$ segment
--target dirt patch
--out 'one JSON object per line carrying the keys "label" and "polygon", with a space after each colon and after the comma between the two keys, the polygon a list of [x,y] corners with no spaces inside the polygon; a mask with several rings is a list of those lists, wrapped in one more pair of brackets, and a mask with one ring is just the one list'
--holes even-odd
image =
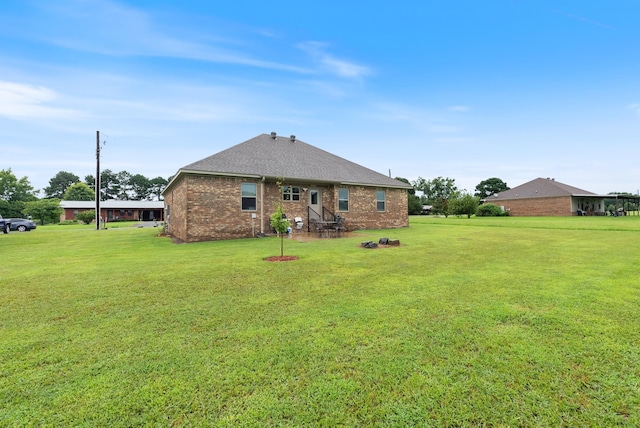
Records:
{"label": "dirt patch", "polygon": [[273,256],[269,257],[262,259],[269,262],[282,262],[298,260],[300,258],[297,256]]}

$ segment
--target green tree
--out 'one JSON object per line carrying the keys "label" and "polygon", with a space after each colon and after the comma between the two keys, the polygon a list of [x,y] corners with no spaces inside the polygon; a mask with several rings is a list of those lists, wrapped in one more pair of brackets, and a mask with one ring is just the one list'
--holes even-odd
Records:
{"label": "green tree", "polygon": [[151,193],[151,185],[150,180],[146,177],[140,174],[135,174],[129,178],[129,185],[130,199],[135,200],[148,200]]}
{"label": "green tree", "polygon": [[11,202],[0,199],[0,215],[6,218],[18,217],[22,217],[22,211],[24,207],[25,202],[19,201]]}
{"label": "green tree", "polygon": [[154,199],[159,201],[162,200],[162,193],[168,184],[168,180],[162,177],[158,176],[150,180],[150,194]]}
{"label": "green tree", "polygon": [[[280,246],[280,256],[282,257],[284,254],[284,236],[290,226],[289,221],[285,218],[283,206],[282,206],[281,202],[276,203],[275,211],[270,217],[270,223],[274,230],[279,234],[281,239]],[[283,178],[278,178],[276,184],[279,190],[279,194],[282,195]]]}
{"label": "green tree", "polygon": [[86,210],[88,211],[83,211],[78,213],[76,217],[76,219],[81,221],[86,224],[90,224],[91,222],[95,220],[96,214],[95,215],[95,210]]}
{"label": "green tree", "polygon": [[[407,190],[408,196],[408,215],[417,215],[421,213],[422,209],[422,203],[420,199],[415,193],[416,192],[414,188]],[[395,177],[396,180],[401,181],[410,185],[412,185],[408,179],[400,177]]]}
{"label": "green tree", "polygon": [[49,186],[44,188],[45,198],[53,198],[64,199],[64,195],[68,187],[80,181],[78,176],[72,173],[64,171],[59,171],[54,177],[49,180]]}
{"label": "green tree", "polygon": [[100,172],[100,200],[106,200],[117,199],[120,192],[120,184],[117,175],[109,169],[106,169]]}
{"label": "green tree", "polygon": [[0,199],[9,202],[15,202],[20,201],[25,202],[37,199],[35,195],[36,192],[29,182],[26,176],[19,179],[15,176],[10,168],[0,170]]}
{"label": "green tree", "polygon": [[433,206],[433,210],[434,214],[443,214],[445,217],[449,215],[449,200],[456,195],[458,190],[454,179],[450,178],[444,178],[440,176],[431,180],[426,180],[420,176],[413,184],[415,189],[423,192],[424,202],[429,203]]}
{"label": "green tree", "polygon": [[95,200],[95,194],[93,190],[85,183],[81,182],[77,182],[68,187],[63,196],[62,200],[79,201],[90,201]]}
{"label": "green tree", "polygon": [[450,201],[452,214],[460,216],[461,215],[467,215],[467,219],[471,217],[471,215],[475,214],[479,204],[479,198],[470,194],[466,191],[463,191],[455,198]]}
{"label": "green tree", "polygon": [[498,178],[494,177],[481,181],[475,188],[476,192],[474,196],[484,199],[494,194],[502,192],[510,189],[505,182]]}
{"label": "green tree", "polygon": [[132,191],[131,180],[132,175],[127,171],[121,171],[116,174],[116,180],[119,186],[119,191],[118,191],[116,199],[121,200],[130,200],[132,199],[131,195]]}
{"label": "green tree", "polygon": [[25,207],[23,211],[26,215],[30,215],[34,219],[40,220],[40,224],[44,225],[46,222],[51,223],[58,223],[63,210],[60,206],[60,200],[56,198],[49,199],[42,199],[25,203]]}

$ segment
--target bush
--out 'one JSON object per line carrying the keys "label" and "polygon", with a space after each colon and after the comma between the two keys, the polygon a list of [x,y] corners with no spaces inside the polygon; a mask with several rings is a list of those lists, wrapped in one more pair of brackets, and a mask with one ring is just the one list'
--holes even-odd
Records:
{"label": "bush", "polygon": [[76,217],[78,219],[77,220],[81,221],[85,224],[89,224],[93,221],[95,220],[95,210],[86,210],[88,211],[83,211],[78,213]]}
{"label": "bush", "polygon": [[500,207],[493,204],[483,204],[478,207],[476,212],[476,216],[507,216],[508,214],[507,212],[503,211]]}

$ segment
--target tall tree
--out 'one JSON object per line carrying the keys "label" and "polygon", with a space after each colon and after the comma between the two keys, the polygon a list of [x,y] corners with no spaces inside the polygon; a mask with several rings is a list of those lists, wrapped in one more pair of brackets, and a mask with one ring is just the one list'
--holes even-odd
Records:
{"label": "tall tree", "polygon": [[131,179],[132,175],[128,171],[124,170],[116,173],[116,179],[119,185],[119,191],[116,199],[123,200],[128,200],[132,199],[131,196],[132,190]]}
{"label": "tall tree", "polygon": [[162,200],[162,193],[168,184],[169,181],[159,176],[150,180],[150,194],[154,199],[159,201]]}
{"label": "tall tree", "polygon": [[36,192],[29,182],[26,176],[19,179],[15,176],[10,168],[0,170],[0,199],[10,202],[24,201],[22,202],[31,201],[37,199],[35,195]]}
{"label": "tall tree", "polygon": [[454,179],[450,178],[444,178],[440,176],[431,180],[426,180],[420,176],[413,184],[415,189],[422,192],[427,201],[433,205],[433,213],[438,214],[449,215],[449,200],[456,195],[458,190]]}
{"label": "tall tree", "polygon": [[148,200],[151,193],[151,184],[149,179],[144,176],[140,174],[136,174],[131,176],[129,180],[130,193],[129,194],[130,199],[135,200]]}
{"label": "tall tree", "polygon": [[493,178],[489,178],[480,182],[475,188],[476,191],[474,195],[481,199],[485,199],[490,196],[494,194],[502,192],[510,189],[505,182],[498,178],[494,177]]}
{"label": "tall tree", "polygon": [[67,188],[71,185],[76,183],[80,181],[78,176],[72,173],[64,171],[59,171],[54,177],[49,180],[49,186],[43,189],[45,193],[45,198],[55,198],[62,199]]}
{"label": "tall tree", "polygon": [[82,182],[78,182],[68,187],[63,196],[63,200],[76,201],[90,201],[95,200],[95,193],[87,184]]}
{"label": "tall tree", "polygon": [[100,172],[100,200],[106,200],[117,199],[120,192],[120,184],[118,180],[117,175],[109,169],[106,169]]}
{"label": "tall tree", "polygon": [[21,217],[22,210],[26,202],[32,201],[38,199],[35,195],[36,192],[31,185],[26,177],[18,179],[9,168],[0,170],[0,214],[6,218],[15,217]]}
{"label": "tall tree", "polygon": [[87,174],[84,179],[84,183],[87,184],[95,193],[95,176],[92,174]]}

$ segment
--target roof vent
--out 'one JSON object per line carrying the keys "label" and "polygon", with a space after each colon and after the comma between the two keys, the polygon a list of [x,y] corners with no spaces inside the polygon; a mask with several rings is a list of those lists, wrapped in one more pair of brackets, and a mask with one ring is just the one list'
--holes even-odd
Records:
{"label": "roof vent", "polygon": [[290,140],[293,142],[297,141],[296,140],[296,136],[292,134],[290,137]]}
{"label": "roof vent", "polygon": [[277,136],[276,132],[271,132],[271,138],[274,140],[276,140],[276,134]]}

